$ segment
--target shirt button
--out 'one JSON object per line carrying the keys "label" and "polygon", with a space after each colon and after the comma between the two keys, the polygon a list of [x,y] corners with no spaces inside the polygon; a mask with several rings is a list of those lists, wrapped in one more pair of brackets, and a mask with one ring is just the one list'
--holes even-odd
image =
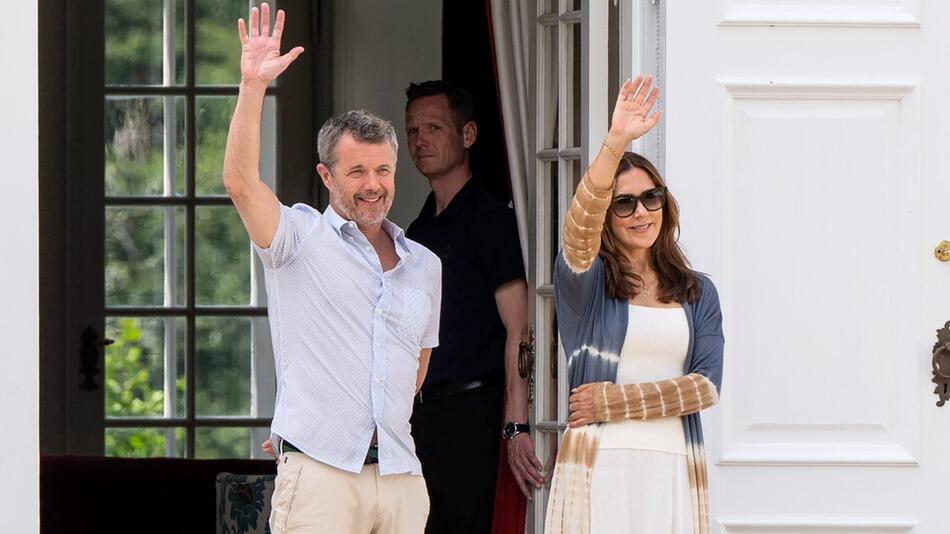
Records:
{"label": "shirt button", "polygon": [[377,384],[381,384],[382,382],[382,380],[378,378],[375,380]]}

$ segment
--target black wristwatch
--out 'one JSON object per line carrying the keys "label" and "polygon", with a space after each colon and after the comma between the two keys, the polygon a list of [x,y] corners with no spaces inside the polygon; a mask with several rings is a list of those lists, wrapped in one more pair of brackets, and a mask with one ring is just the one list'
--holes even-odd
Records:
{"label": "black wristwatch", "polygon": [[511,440],[515,436],[520,433],[526,433],[530,432],[530,425],[527,423],[523,423],[509,422],[504,426],[503,433],[503,437],[507,440]]}

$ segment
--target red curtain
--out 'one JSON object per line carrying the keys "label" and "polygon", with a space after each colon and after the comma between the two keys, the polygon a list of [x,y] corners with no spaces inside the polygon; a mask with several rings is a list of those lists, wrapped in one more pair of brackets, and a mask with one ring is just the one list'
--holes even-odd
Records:
{"label": "red curtain", "polygon": [[525,527],[527,500],[520,490],[508,463],[507,456],[507,441],[500,437],[499,450],[499,460],[498,465],[492,529],[493,534],[523,534]]}

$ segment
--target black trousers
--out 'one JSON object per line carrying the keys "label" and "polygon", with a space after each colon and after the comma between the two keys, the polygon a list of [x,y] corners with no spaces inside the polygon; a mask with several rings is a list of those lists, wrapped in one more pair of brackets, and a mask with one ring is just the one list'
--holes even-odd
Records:
{"label": "black trousers", "polygon": [[412,433],[430,498],[430,511],[425,534],[491,534],[491,529],[502,418],[503,384],[483,387],[436,399],[423,398],[421,403],[416,401],[411,419]]}

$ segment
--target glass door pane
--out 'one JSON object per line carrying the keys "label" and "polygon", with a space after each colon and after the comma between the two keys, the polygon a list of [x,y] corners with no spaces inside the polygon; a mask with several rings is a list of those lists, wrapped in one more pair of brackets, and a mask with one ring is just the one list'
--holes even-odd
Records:
{"label": "glass door pane", "polygon": [[[180,85],[184,83],[184,69],[185,4],[184,0],[106,0],[105,5],[105,84],[110,85],[154,85],[171,84]],[[170,56],[171,65],[166,65],[166,47],[170,48]],[[168,82],[165,76],[170,69],[173,73]]]}
{"label": "glass door pane", "polygon": [[[104,9],[105,24],[104,147],[104,286],[107,347],[105,361],[105,442],[107,454],[125,456],[249,457],[260,449],[251,442],[261,437],[273,412],[275,381],[261,269],[237,213],[226,196],[222,181],[223,152],[240,82],[239,47],[234,20],[248,15],[249,0],[107,0]],[[263,178],[272,188],[276,182],[277,96],[267,95],[263,119],[261,164]]]}
{"label": "glass door pane", "polygon": [[[535,237],[532,271],[535,327],[534,399],[535,447],[549,481],[553,471],[558,441],[566,423],[567,409],[567,382],[566,361],[558,339],[553,286],[554,261],[560,249],[564,218],[587,161],[586,155],[590,149],[590,109],[602,109],[602,95],[596,99],[590,96],[591,80],[607,77],[606,69],[591,61],[591,48],[594,43],[606,50],[606,7],[572,0],[538,2],[536,85],[536,198],[531,200],[536,227],[530,234]],[[536,496],[529,510],[529,532],[542,533],[549,487],[545,486]]]}
{"label": "glass door pane", "polygon": [[185,135],[184,128],[185,98],[177,96],[112,96],[105,99],[105,126],[104,139],[106,164],[105,189],[107,195],[119,197],[140,196],[185,195]]}

